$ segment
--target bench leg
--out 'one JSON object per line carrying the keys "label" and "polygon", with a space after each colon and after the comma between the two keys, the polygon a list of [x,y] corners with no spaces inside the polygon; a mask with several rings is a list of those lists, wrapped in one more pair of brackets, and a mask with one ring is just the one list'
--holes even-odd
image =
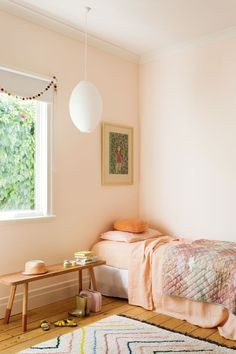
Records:
{"label": "bench leg", "polygon": [[23,332],[26,332],[27,330],[27,315],[28,299],[28,283],[25,283],[24,286],[23,304],[22,315],[22,328]]}
{"label": "bench leg", "polygon": [[18,286],[14,285],[11,285],[10,292],[9,296],[6,310],[4,319],[3,323],[6,324],[8,324],[12,309],[15,295],[16,291],[16,287]]}
{"label": "bench leg", "polygon": [[79,279],[78,294],[79,294],[82,289],[82,270],[79,270],[78,274],[79,272]]}
{"label": "bench leg", "polygon": [[89,268],[89,274],[90,276],[93,289],[94,290],[96,291],[97,289],[96,281],[94,273],[94,271],[93,267],[91,268]]}

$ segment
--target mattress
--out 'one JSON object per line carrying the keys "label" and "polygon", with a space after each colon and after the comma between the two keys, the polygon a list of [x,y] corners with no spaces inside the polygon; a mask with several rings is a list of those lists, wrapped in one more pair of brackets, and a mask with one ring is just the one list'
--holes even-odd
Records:
{"label": "mattress", "polygon": [[133,243],[119,242],[111,241],[107,240],[103,240],[95,244],[92,249],[99,258],[106,260],[106,264],[109,266],[127,270],[129,266],[129,261],[131,257],[132,250],[138,242]]}

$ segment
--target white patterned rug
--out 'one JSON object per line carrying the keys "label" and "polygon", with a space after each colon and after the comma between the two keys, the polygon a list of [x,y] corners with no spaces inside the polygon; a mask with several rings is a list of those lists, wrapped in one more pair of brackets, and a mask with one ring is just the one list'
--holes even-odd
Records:
{"label": "white patterned rug", "polygon": [[48,354],[124,354],[128,353],[141,354],[176,353],[200,353],[207,354],[211,353],[222,354],[232,353],[236,354],[236,347],[230,349],[224,346],[220,346],[208,341],[196,339],[192,337],[161,328],[160,326],[152,325],[120,315],[115,315],[94,323],[86,327],[78,329],[72,332],[32,347],[21,352],[23,354],[37,354],[41,353]]}

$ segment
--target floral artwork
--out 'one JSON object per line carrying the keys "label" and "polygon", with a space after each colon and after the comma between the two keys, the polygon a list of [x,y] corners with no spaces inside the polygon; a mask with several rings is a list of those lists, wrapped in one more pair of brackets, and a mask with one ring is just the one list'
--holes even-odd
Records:
{"label": "floral artwork", "polygon": [[112,174],[128,174],[128,134],[124,134],[111,132],[109,134],[109,150],[110,154],[109,159],[109,173]]}
{"label": "floral artwork", "polygon": [[102,184],[132,184],[133,182],[132,178],[133,178],[132,174],[133,146],[132,147],[133,141],[133,129],[129,127],[121,126],[111,125],[107,123],[103,123],[102,131],[103,135],[102,158]]}

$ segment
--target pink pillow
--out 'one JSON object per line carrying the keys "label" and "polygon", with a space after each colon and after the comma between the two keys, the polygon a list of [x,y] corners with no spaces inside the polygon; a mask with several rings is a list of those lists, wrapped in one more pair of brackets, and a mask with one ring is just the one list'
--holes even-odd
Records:
{"label": "pink pillow", "polygon": [[116,231],[118,230],[113,231],[109,231],[104,233],[100,235],[100,238],[107,240],[115,241],[120,242],[128,242],[128,243],[141,241],[144,240],[151,238],[157,237],[162,235],[162,233],[157,230],[151,229],[150,228],[145,231],[145,232],[137,234],[138,233],[132,233],[121,231]]}

